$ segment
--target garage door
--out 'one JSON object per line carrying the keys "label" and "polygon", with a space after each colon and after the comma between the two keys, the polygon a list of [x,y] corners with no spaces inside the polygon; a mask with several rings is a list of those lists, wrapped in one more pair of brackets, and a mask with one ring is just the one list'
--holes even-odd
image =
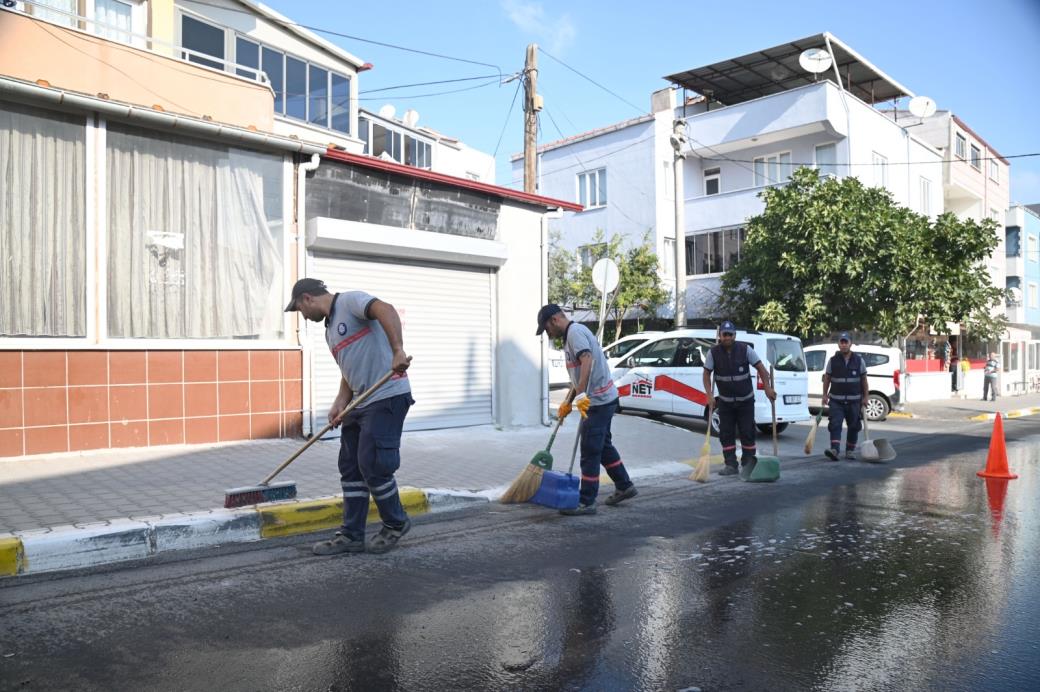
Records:
{"label": "garage door", "polygon": [[[405,430],[415,430],[487,424],[492,423],[493,345],[492,310],[492,274],[487,268],[464,268],[400,263],[374,259],[316,256],[310,258],[309,275],[322,279],[332,291],[363,290],[395,306],[401,314],[405,350],[414,358],[409,373],[415,403],[406,420]],[[308,324],[313,346],[314,429],[327,423],[327,412],[338,391],[340,374],[324,339],[324,332],[320,325]]]}

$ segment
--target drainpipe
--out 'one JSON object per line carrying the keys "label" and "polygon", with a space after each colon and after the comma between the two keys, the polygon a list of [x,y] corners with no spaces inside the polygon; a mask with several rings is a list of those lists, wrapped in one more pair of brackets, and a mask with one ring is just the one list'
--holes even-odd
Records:
{"label": "drainpipe", "polygon": [[[305,190],[306,174],[317,169],[320,164],[320,155],[314,152],[309,162],[301,163],[297,166],[296,210],[297,279],[306,276],[306,213]],[[298,326],[297,337],[302,349],[302,400],[311,415],[304,415],[302,426],[304,435],[309,438],[314,432],[313,421],[314,404],[312,397],[311,377],[313,352],[306,334],[307,330],[306,320],[297,312]]]}
{"label": "drainpipe", "polygon": [[[562,219],[564,211],[558,208],[552,211],[544,213],[541,219],[541,235],[540,239],[541,245],[540,257],[541,263],[541,284],[540,288],[541,306],[548,303],[548,268],[549,264],[548,257],[549,252],[548,231],[549,219]],[[548,337],[543,335],[540,339],[540,357],[542,381],[541,386],[542,395],[541,400],[541,423],[547,426],[551,424],[548,412],[549,400],[549,380],[547,350]]]}

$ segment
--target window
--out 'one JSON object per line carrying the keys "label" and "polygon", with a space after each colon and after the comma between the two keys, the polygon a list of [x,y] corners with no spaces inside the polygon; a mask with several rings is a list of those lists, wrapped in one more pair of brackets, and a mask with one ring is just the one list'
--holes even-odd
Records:
{"label": "window", "polygon": [[883,188],[887,187],[888,177],[887,173],[888,161],[886,157],[876,152],[872,152],[872,158],[874,177],[874,186]]}
{"label": "window", "polygon": [[5,173],[0,190],[0,243],[5,267],[23,268],[16,271],[0,271],[0,336],[83,337],[87,336],[86,233],[86,121],[81,117],[74,117],[28,106],[0,102],[0,170]]}
{"label": "window", "polygon": [[577,178],[579,204],[587,208],[603,207],[607,201],[606,168],[596,170],[579,174]]}
{"label": "window", "polygon": [[1028,284],[1027,301],[1027,308],[1035,308],[1040,307],[1040,302],[1038,302],[1038,284],[1031,282]]}
{"label": "window", "polygon": [[101,37],[126,43],[130,41],[130,34],[132,30],[132,7],[129,3],[118,0],[95,0],[95,32]]}
{"label": "window", "polygon": [[769,338],[767,342],[767,351],[766,360],[779,372],[806,372],[806,364],[800,341],[793,339],[785,339]]}
{"label": "window", "polygon": [[1040,241],[1036,235],[1027,235],[1026,242],[1026,260],[1035,263],[1040,262],[1040,247],[1038,247]]}
{"label": "window", "polygon": [[955,155],[959,158],[963,159],[967,158],[967,142],[965,137],[958,132],[955,136]]}
{"label": "window", "polygon": [[579,247],[578,252],[579,258],[582,266],[590,268],[600,259],[606,256],[607,247],[607,243],[595,243]]}
{"label": "window", "polygon": [[873,353],[860,353],[861,357],[862,357],[867,368],[883,365],[889,362],[889,356],[883,354]]}
{"label": "window", "polygon": [[632,339],[618,343],[611,348],[605,351],[606,358],[621,358],[637,347],[645,343],[649,339]]}
{"label": "window", "polygon": [[926,216],[931,216],[931,181],[921,176],[920,181],[920,212]]}
{"label": "window", "polygon": [[632,367],[646,367],[650,366],[667,367],[673,363],[678,346],[680,340],[673,338],[668,338],[651,343],[631,356]]}
{"label": "window", "polygon": [[[260,71],[260,48],[259,44],[239,36],[236,38],[235,61],[238,65]],[[257,73],[250,70],[238,68],[235,72],[240,76],[252,79],[256,79]]]}
{"label": "window", "polygon": [[377,123],[372,123],[371,128],[372,138],[371,155],[377,157],[389,158],[399,162],[403,162],[403,157],[402,134]]}
{"label": "window", "polygon": [[75,17],[78,13],[78,0],[38,0],[29,7],[33,16],[53,23],[75,28],[77,24]]}
{"label": "window", "polygon": [[999,168],[997,160],[995,158],[991,158],[989,162],[989,178],[995,182],[999,182]]}
{"label": "window", "polygon": [[[665,238],[663,244],[663,257],[659,258],[663,274],[669,277],[674,277],[676,269],[675,266],[675,240],[672,238]],[[686,269],[688,273],[689,268]]]}
{"label": "window", "polygon": [[284,113],[284,54],[263,45],[262,50],[262,68],[269,80],[274,94],[274,113]]}
{"label": "window", "polygon": [[816,166],[821,176],[826,176],[837,177],[836,154],[837,148],[835,143],[829,143],[815,146],[814,151]]}
{"label": "window", "polygon": [[697,234],[687,239],[687,275],[696,275],[720,273],[727,270],[739,261],[741,248],[746,234],[746,229],[741,228],[728,229]]}
{"label": "window", "polygon": [[284,188],[283,157],[187,138],[182,135],[152,132],[109,122],[107,135],[108,333],[112,338],[274,339],[283,336],[280,289],[284,280]]}
{"label": "window", "polygon": [[359,116],[358,121],[359,131],[358,136],[364,144],[363,149],[364,154],[370,154],[369,131],[369,119]]}
{"label": "window", "polygon": [[705,169],[703,173],[704,177],[704,195],[717,195],[720,191],[720,167]]}
{"label": "window", "polygon": [[329,75],[328,71],[314,65],[309,65],[308,112],[307,121],[312,124],[327,128],[329,124]]}
{"label": "window", "polygon": [[[187,15],[181,15],[181,46],[193,52],[182,52],[182,59],[219,70],[223,70],[223,61],[225,57],[225,33],[222,28],[206,23]],[[209,60],[201,55],[211,56],[218,60]]]}
{"label": "window", "polygon": [[971,166],[977,170],[981,170],[981,152],[979,148],[975,145],[971,145],[970,150],[970,162]]}
{"label": "window", "polygon": [[331,73],[331,129],[350,134],[350,89],[351,81],[348,77],[335,73]]}
{"label": "window", "polygon": [[779,183],[787,179],[791,173],[791,152],[783,152],[773,155],[753,158],[754,170],[754,187]]}
{"label": "window", "polygon": [[409,136],[405,136],[406,164],[415,167],[427,169],[431,168],[431,157],[432,147],[430,143]]}
{"label": "window", "polygon": [[804,354],[806,359],[807,369],[810,372],[820,372],[825,369],[826,359],[826,353],[822,351],[809,351]]}
{"label": "window", "polygon": [[285,61],[285,115],[302,120],[306,120],[307,108],[307,64],[301,60],[287,55]]}
{"label": "window", "polygon": [[673,367],[688,368],[703,367],[704,357],[713,345],[707,341],[688,338],[683,338],[679,340],[675,357],[672,363]]}

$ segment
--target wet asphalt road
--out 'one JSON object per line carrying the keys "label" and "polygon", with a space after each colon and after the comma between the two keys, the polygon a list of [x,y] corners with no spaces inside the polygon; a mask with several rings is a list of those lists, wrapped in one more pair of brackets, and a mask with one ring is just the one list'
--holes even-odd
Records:
{"label": "wet asphalt road", "polygon": [[631,504],[601,510],[596,517],[564,518],[542,508],[494,506],[435,521],[420,520],[398,551],[385,556],[311,557],[308,537],[174,555],[158,560],[71,575],[0,581],[0,690],[153,690],[760,689],[852,689],[1019,690],[1040,688],[1040,511],[1040,421],[1025,419],[1006,423],[1012,467],[1022,477],[1007,484],[988,484],[974,475],[984,461],[989,426],[969,423],[906,445],[890,467],[855,462],[803,464],[786,471],[780,483],[751,485],[724,478],[700,486],[678,478],[645,483]]}

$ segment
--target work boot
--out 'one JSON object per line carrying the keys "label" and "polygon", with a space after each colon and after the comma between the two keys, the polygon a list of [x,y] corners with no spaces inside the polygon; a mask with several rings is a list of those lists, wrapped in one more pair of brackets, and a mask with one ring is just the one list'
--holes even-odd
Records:
{"label": "work boot", "polygon": [[838,461],[838,450],[833,449],[829,449],[825,450],[824,454],[827,459],[831,461]]}
{"label": "work boot", "polygon": [[401,537],[403,537],[411,529],[411,520],[406,518],[404,525],[397,529],[392,529],[384,525],[380,530],[368,543],[367,548],[368,552],[379,554],[385,553],[394,548]]}
{"label": "work boot", "polygon": [[322,541],[315,544],[312,548],[312,552],[316,555],[320,555],[324,556],[345,553],[360,553],[365,552],[366,547],[363,540],[354,540],[347,537],[341,532],[337,532],[333,539]]}
{"label": "work boot", "polygon": [[594,502],[590,504],[579,504],[573,508],[567,508],[559,510],[560,515],[572,516],[591,515],[596,514],[597,510]]}
{"label": "work boot", "polygon": [[739,474],[738,468],[734,465],[726,464],[722,469],[718,471],[718,475],[723,476],[730,476]]}
{"label": "work boot", "polygon": [[849,460],[854,460],[857,458],[855,452],[852,450],[846,450],[844,457],[844,459]]}
{"label": "work boot", "polygon": [[633,485],[623,491],[616,490],[604,501],[606,505],[611,506],[616,505],[625,500],[636,496],[638,492],[634,485]]}
{"label": "work boot", "polygon": [[751,457],[751,459],[742,463],[740,471],[740,476],[741,480],[747,481],[750,477],[757,463],[757,459]]}

